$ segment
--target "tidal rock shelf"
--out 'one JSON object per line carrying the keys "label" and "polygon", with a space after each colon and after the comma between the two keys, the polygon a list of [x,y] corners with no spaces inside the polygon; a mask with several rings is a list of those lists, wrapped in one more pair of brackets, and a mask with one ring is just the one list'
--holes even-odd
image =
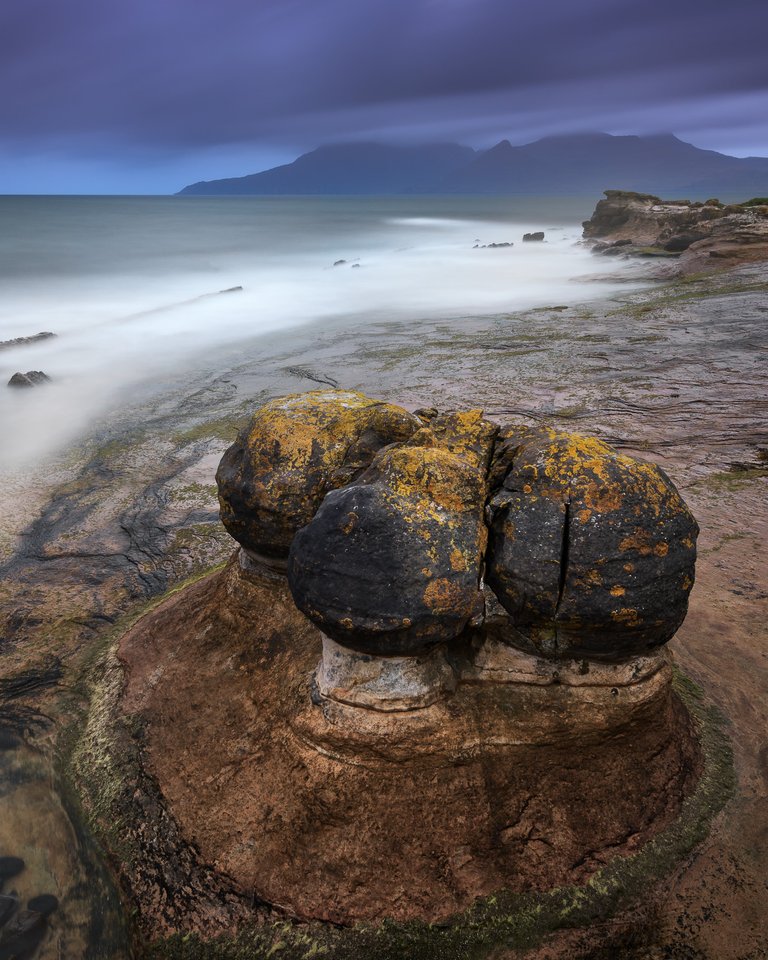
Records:
{"label": "tidal rock shelf", "polygon": [[[697,525],[672,483],[659,468],[617,453],[601,442],[545,429],[501,428],[478,411],[407,410],[346,391],[328,390],[280,398],[262,405],[225,455],[217,474],[223,522],[242,545],[225,568],[167,599],[123,635],[79,756],[80,769],[108,768],[96,805],[113,818],[111,846],[134,851],[119,869],[148,938],[186,931],[207,937],[285,918],[311,924],[452,923],[483,898],[546,896],[550,890],[583,885],[614,860],[632,856],[678,820],[707,768],[693,720],[676,690],[666,643],[682,621],[693,581]],[[134,792],[125,793],[126,765]]]}

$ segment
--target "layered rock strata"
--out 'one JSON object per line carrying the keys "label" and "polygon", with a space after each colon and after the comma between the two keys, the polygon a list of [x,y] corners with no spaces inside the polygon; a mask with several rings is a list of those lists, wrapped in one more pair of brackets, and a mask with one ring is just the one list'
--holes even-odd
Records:
{"label": "layered rock strata", "polygon": [[[486,645],[444,651],[456,676],[452,692],[416,709],[392,712],[319,696],[313,677],[323,638],[293,604],[287,583],[233,564],[173,597],[142,620],[120,641],[119,653],[126,679],[119,709],[128,730],[140,731],[144,762],[170,813],[149,829],[145,804],[130,815],[134,781],[121,794],[120,823],[137,819],[128,841],[152,860],[169,821],[191,845],[200,871],[214,864],[218,883],[231,890],[195,907],[188,919],[176,908],[172,929],[221,930],[226,902],[256,904],[256,915],[349,924],[364,920],[441,920],[500,890],[535,891],[584,882],[610,859],[632,853],[674,819],[697,778],[700,760],[691,722],[671,686],[667,658],[600,665],[538,659],[501,643],[504,662]],[[153,875],[135,854],[121,867],[142,908],[146,932],[167,928],[167,910],[146,878]]]}
{"label": "layered rock strata", "polygon": [[487,580],[510,617],[513,630],[508,639],[515,646],[524,637],[534,650],[544,654],[613,659],[644,654],[669,640],[683,621],[693,580],[697,524],[668,477],[659,467],[620,455],[598,440],[545,430],[531,431],[513,427],[502,432],[496,447],[494,470],[500,487],[488,503],[490,546],[487,558]]}
{"label": "layered rock strata", "polygon": [[584,222],[584,238],[590,242],[595,253],[611,256],[657,256],[682,257],[683,264],[692,268],[714,258],[737,261],[768,259],[768,204],[752,201],[742,204],[724,204],[716,199],[700,202],[663,200],[653,195],[617,190],[605,190],[605,199],[599,201],[591,218]]}

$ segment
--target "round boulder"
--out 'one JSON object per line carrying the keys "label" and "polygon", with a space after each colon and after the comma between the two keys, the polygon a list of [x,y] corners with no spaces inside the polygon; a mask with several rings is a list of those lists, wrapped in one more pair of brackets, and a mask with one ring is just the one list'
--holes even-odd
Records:
{"label": "round boulder", "polygon": [[288,583],[297,606],[329,637],[345,647],[368,654],[388,656],[414,655],[439,642],[454,639],[481,608],[480,569],[487,536],[482,510],[487,494],[487,468],[496,427],[483,419],[479,410],[435,419],[408,442],[381,452],[358,481],[328,494],[311,522],[296,534],[289,556]]}
{"label": "round boulder", "polygon": [[270,401],[261,407],[222,458],[217,473],[221,519],[228,532],[252,555],[271,561],[284,562],[296,531],[310,521],[327,492],[349,482],[369,466],[375,454],[384,446],[407,439],[421,426],[421,421],[400,407],[370,399],[357,392],[329,390],[287,396]]}
{"label": "round boulder", "polygon": [[641,654],[670,640],[684,619],[693,582],[698,525],[670,480],[659,467],[620,454],[599,440],[545,430],[513,428],[503,432],[495,452],[492,474],[495,490],[488,507],[490,534],[485,577],[511,618],[510,641],[551,656],[618,659]]}

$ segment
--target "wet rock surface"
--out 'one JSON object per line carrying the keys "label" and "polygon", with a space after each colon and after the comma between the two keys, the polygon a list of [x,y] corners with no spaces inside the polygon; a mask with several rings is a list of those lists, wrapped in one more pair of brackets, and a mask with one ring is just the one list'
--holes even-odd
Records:
{"label": "wet rock surface", "polygon": [[30,345],[55,337],[56,333],[45,331],[33,335],[18,337],[8,340],[0,341],[0,350],[8,349],[20,346]]}
{"label": "wet rock surface", "polygon": [[50,382],[51,378],[42,371],[28,371],[25,373],[18,372],[12,375],[8,382],[8,386],[14,388],[29,388],[42,385],[46,383]]}
{"label": "wet rock surface", "polygon": [[545,239],[545,235],[544,231],[537,231],[523,234],[522,240],[525,242],[540,242]]}
{"label": "wet rock surface", "polygon": [[[58,898],[51,894],[41,894],[31,898],[24,907],[18,894],[13,889],[8,893],[0,893],[0,959],[5,960],[30,960],[38,955],[39,949],[48,936],[48,918],[58,909],[59,903]],[[25,864],[21,858],[5,856],[0,858],[0,890],[9,888],[9,882],[24,872]]]}
{"label": "wet rock surface", "polygon": [[[681,801],[697,775],[698,761],[686,714],[669,686],[669,665],[615,692],[603,681],[577,686],[462,681],[448,700],[397,715],[312,698],[312,674],[320,654],[321,637],[295,608],[285,583],[242,572],[235,562],[164,604],[121,639],[118,655],[130,680],[112,715],[119,728],[142,730],[136,761],[149,767],[184,837],[194,837],[199,854],[261,903],[289,915],[346,924],[361,919],[442,918],[499,889],[543,889],[562,882],[583,881],[608,858],[634,849],[675,816]],[[147,931],[165,923],[141,888],[135,887]],[[224,722],[238,735],[222,740],[219,733]],[[122,823],[134,821],[123,806]],[[149,683],[161,670],[163,683]],[[616,802],[603,803],[608,789]]]}

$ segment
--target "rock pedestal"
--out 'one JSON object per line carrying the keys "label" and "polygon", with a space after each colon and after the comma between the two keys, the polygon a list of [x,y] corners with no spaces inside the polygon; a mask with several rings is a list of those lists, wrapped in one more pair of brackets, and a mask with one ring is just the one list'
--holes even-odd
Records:
{"label": "rock pedestal", "polygon": [[318,693],[323,697],[342,703],[387,712],[413,710],[429,706],[456,688],[456,677],[441,648],[434,648],[416,656],[374,656],[344,647],[327,637],[322,637],[322,658],[315,675]]}

